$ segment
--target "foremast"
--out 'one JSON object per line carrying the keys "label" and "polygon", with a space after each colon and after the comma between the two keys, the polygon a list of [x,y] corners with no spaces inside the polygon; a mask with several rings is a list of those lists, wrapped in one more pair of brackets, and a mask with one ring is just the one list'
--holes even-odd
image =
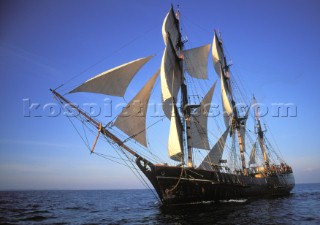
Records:
{"label": "foremast", "polygon": [[184,43],[182,40],[182,36],[180,32],[180,12],[178,8],[176,15],[177,22],[177,26],[179,31],[179,37],[177,45],[179,49],[180,68],[182,72],[181,81],[181,90],[182,114],[185,121],[186,142],[185,142],[187,150],[187,166],[189,167],[193,167],[192,147],[191,140],[191,110],[194,106],[193,105],[189,105],[188,98],[188,93],[187,86],[185,83],[184,71],[183,64],[184,66],[183,59],[184,59],[183,52]]}
{"label": "foremast", "polygon": [[182,72],[181,81],[181,93],[182,101],[181,99],[182,105],[182,114],[185,121],[186,142],[187,152],[187,166],[189,167],[193,167],[192,151],[191,140],[190,120],[191,114],[191,106],[189,106],[188,99],[188,95],[187,86],[185,83],[183,63],[183,52],[182,52],[184,44],[181,37],[182,37],[180,31],[180,12],[178,8],[176,15],[177,21],[177,25],[179,32],[179,36],[178,45],[180,53],[179,54],[180,64],[180,68]]}
{"label": "foremast", "polygon": [[258,130],[256,130],[258,137],[258,139],[261,150],[262,151],[265,165],[268,169],[269,166],[269,159],[266,152],[264,141],[264,132],[266,132],[262,130],[261,123],[259,117],[259,113],[257,103],[255,97],[253,97],[254,101],[255,114],[255,118],[257,123],[256,128]]}
{"label": "foremast", "polygon": [[[193,167],[192,151],[190,126],[191,108],[188,103],[188,95],[187,86],[185,82],[183,63],[183,50],[184,44],[180,30],[180,13],[179,8],[175,14],[172,5],[170,11],[165,19],[163,26],[163,34],[165,42],[167,46],[165,52],[168,48],[172,49],[174,57],[173,57],[176,62],[172,62],[175,66],[176,64],[178,68],[174,68],[171,74],[173,77],[170,79],[174,80],[177,75],[176,71],[179,71],[180,75],[180,79],[181,97],[181,110],[184,123],[183,122],[184,127],[183,132],[180,133],[180,139],[183,140],[186,136],[185,141],[181,142],[182,146],[182,150],[181,163],[184,164],[184,157],[183,150],[187,149],[187,167]],[[175,107],[177,100],[177,93],[172,95],[171,104]],[[171,114],[171,120],[178,115],[177,114],[173,115]],[[173,90],[170,91],[173,92]]]}

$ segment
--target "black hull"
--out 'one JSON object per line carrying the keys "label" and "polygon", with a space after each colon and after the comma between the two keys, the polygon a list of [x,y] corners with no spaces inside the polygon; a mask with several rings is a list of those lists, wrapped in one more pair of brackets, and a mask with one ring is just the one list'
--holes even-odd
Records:
{"label": "black hull", "polygon": [[233,174],[189,168],[167,166],[163,165],[154,165],[138,158],[136,162],[138,166],[154,187],[163,204],[167,205],[178,204],[183,204],[199,202],[249,198],[251,197],[278,196],[289,194],[295,184],[294,177],[292,172],[286,172],[273,174],[263,177],[257,177],[253,175],[245,176],[241,174],[237,175]]}

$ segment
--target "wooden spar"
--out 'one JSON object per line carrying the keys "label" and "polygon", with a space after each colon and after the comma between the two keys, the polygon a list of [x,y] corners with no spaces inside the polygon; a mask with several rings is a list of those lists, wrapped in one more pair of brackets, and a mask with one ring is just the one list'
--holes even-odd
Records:
{"label": "wooden spar", "polygon": [[145,161],[148,161],[149,164],[150,162],[131,149],[126,145],[117,137],[106,129],[106,128],[102,126],[100,127],[101,123],[100,123],[92,118],[79,108],[77,107],[61,95],[57,92],[54,90],[50,89],[50,90],[53,94],[64,102],[71,106],[74,109],[82,115],[93,125],[99,130],[99,128],[101,128],[101,133],[105,135],[105,136],[113,141],[119,146],[128,152],[132,155]]}
{"label": "wooden spar", "polygon": [[99,123],[98,133],[95,140],[91,149],[91,153],[93,153],[97,142],[101,132],[102,126],[102,125],[103,124]]}
{"label": "wooden spar", "polygon": [[57,97],[72,107],[72,108],[76,110],[87,119],[88,119],[88,121],[98,129],[99,127],[99,122],[96,121],[89,116],[84,112],[69,101],[57,92],[54,90],[50,89],[51,92]]}

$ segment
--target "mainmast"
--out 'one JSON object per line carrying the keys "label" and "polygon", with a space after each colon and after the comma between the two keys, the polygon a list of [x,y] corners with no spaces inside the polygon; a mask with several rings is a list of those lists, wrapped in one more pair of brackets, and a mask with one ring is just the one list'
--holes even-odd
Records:
{"label": "mainmast", "polygon": [[231,120],[231,132],[233,135],[236,130],[237,134],[240,151],[240,154],[242,166],[243,171],[246,176],[247,172],[244,153],[245,151],[244,142],[244,138],[241,133],[241,129],[245,129],[245,122],[247,118],[245,117],[239,117],[238,112],[236,107],[236,103],[233,94],[230,79],[229,69],[230,65],[227,64],[227,61],[224,52],[222,44],[222,42],[217,36],[216,31],[215,33],[215,37],[218,43],[219,48],[218,53],[221,52],[220,65],[221,74],[220,79],[222,79],[222,84],[225,84],[225,90],[229,95],[230,100],[231,104],[232,116],[230,122]]}
{"label": "mainmast", "polygon": [[269,167],[269,159],[266,152],[264,141],[264,131],[262,130],[261,123],[259,118],[258,109],[257,103],[255,97],[253,97],[254,101],[255,112],[255,116],[257,123],[257,131],[259,143],[261,150],[263,154],[265,165],[267,167]]}

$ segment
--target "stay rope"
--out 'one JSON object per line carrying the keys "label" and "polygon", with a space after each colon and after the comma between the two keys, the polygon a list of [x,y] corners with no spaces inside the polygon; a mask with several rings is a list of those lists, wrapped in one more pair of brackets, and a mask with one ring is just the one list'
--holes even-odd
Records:
{"label": "stay rope", "polygon": [[112,52],[108,55],[99,60],[93,64],[89,66],[83,70],[79,73],[75,75],[60,85],[54,90],[56,90],[60,88],[74,80],[82,75],[107,59],[112,57],[115,54],[119,52],[123,49],[127,47],[132,44],[139,39],[153,30],[154,30],[158,27],[153,27],[151,28],[150,28],[136,36],[132,39],[121,46],[117,49]]}

